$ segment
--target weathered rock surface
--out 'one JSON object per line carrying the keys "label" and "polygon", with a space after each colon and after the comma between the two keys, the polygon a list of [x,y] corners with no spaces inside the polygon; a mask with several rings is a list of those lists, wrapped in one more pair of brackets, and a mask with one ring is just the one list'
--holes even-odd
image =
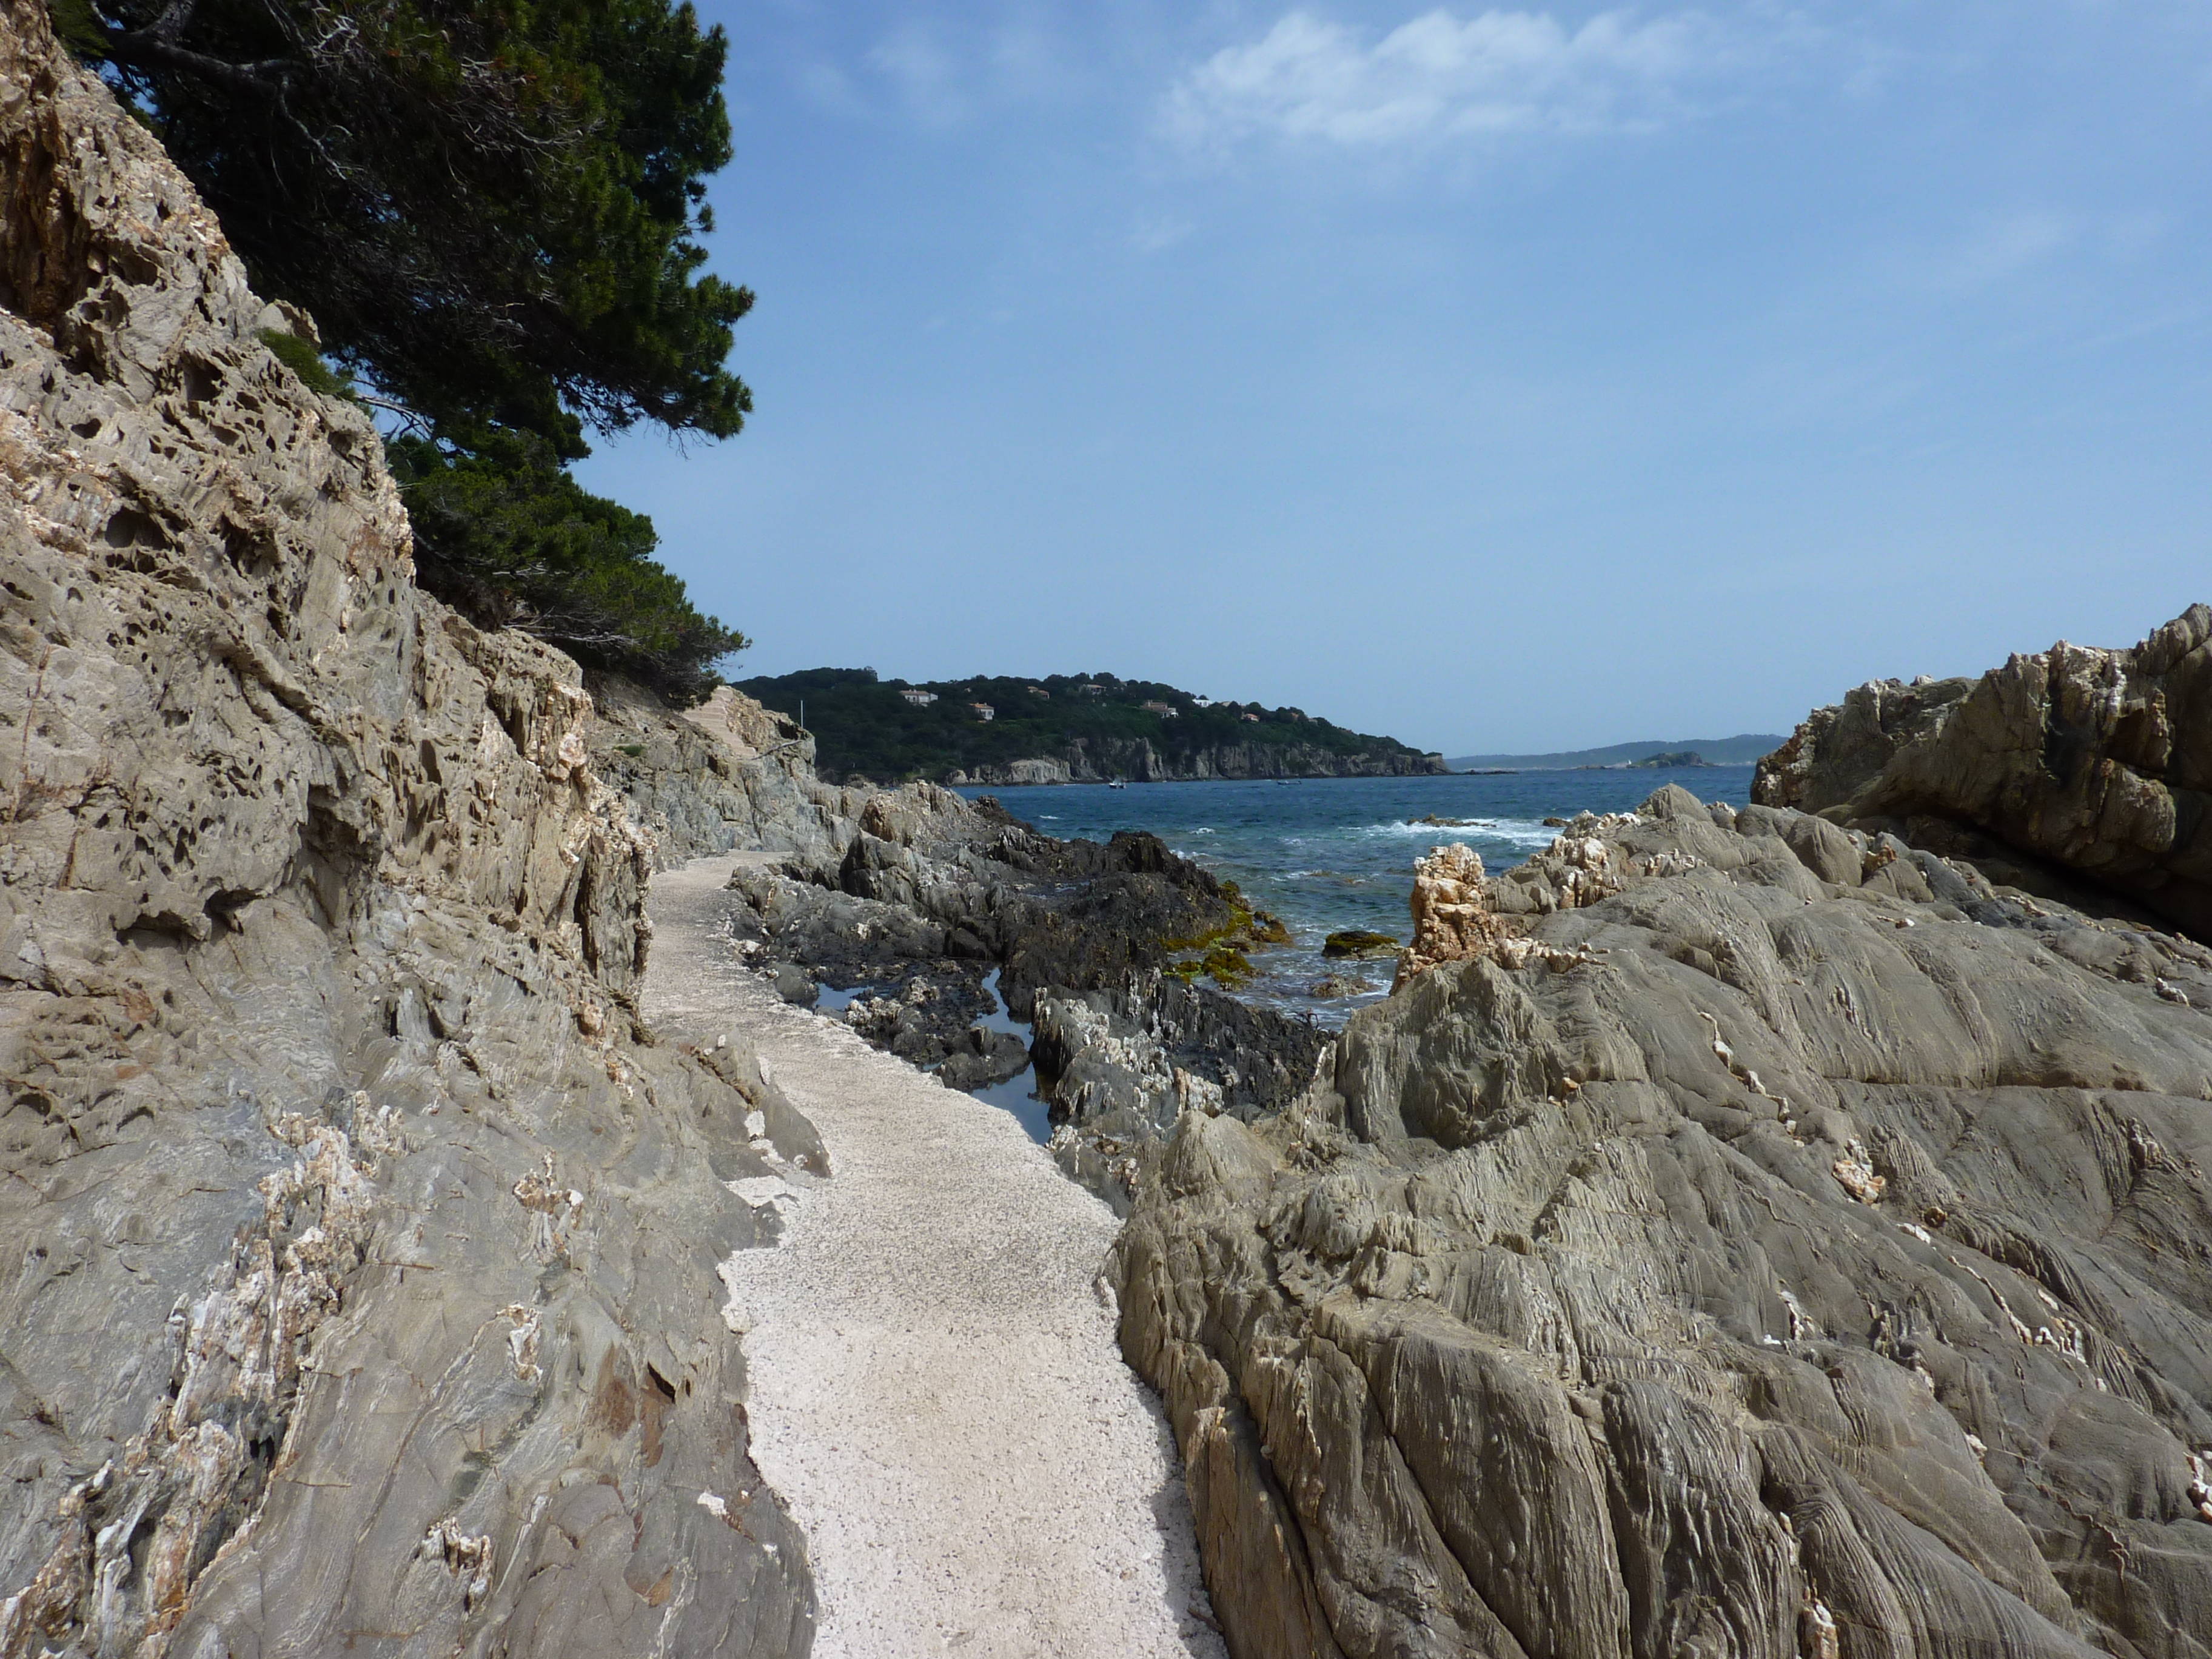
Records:
{"label": "weathered rock surface", "polygon": [[1033,1052],[1041,1096],[1051,1103],[1052,1151],[1064,1170],[1126,1215],[1135,1196],[1152,1178],[1168,1136],[1191,1111],[1254,1119],[1278,1111],[1296,1099],[1311,1079],[1326,1041],[1321,1031],[1277,1012],[1249,1005],[1210,987],[1148,969],[1089,992],[1054,989],[1036,995]]}
{"label": "weathered rock surface", "polygon": [[412,586],[407,526],[366,418],[301,387],[256,335],[307,324],[256,299],[216,224],[143,131],[57,51],[40,4],[0,6],[0,1654],[799,1654],[811,1639],[805,1553],[748,1459],[741,1355],[719,1316],[718,1261],[763,1234],[720,1184],[820,1148],[739,1052],[708,1065],[653,1042],[629,1008],[647,945],[638,902],[651,848],[588,762],[593,709],[573,663],[517,635],[483,635]]}
{"label": "weathered rock surface", "polygon": [[814,742],[790,720],[724,686],[698,708],[674,712],[652,694],[612,677],[594,676],[590,682],[595,715],[588,734],[588,757],[596,774],[624,797],[653,849],[655,869],[671,868],[688,860],[739,847],[815,855],[849,841],[865,796],[824,786],[813,775]]}
{"label": "weathered rock surface", "polygon": [[1467,859],[1431,861],[1410,976],[1388,1003],[1355,1014],[1307,1094],[1270,1117],[1188,1109],[1177,1121],[1116,1250],[1125,1352],[1165,1395],[1185,1457],[1211,1594],[1237,1656],[2000,1656],[2212,1655],[2212,955],[2185,939],[2039,902],[1939,856],[1786,810],[1709,808],[1670,787],[1632,816],[1576,821],[1547,854],[1492,881]]}
{"label": "weathered rock surface", "polygon": [[2075,902],[2093,903],[2100,889],[2203,939],[2212,939],[2212,608],[2200,604],[2129,650],[2094,649],[2060,643],[2044,653],[2016,656],[1977,679],[1870,682],[1809,716],[1783,747],[1760,763],[1753,799],[1880,832],[1976,864],[1994,879]]}

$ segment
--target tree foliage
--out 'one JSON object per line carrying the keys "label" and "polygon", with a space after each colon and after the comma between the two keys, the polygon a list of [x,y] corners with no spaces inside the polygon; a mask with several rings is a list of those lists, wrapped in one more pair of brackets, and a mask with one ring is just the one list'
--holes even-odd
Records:
{"label": "tree foliage", "polygon": [[[610,660],[626,657],[612,618],[628,618],[641,671],[675,651],[695,681],[709,660],[682,658],[736,637],[690,609],[679,581],[652,562],[650,522],[586,495],[562,470],[588,453],[584,435],[648,422],[720,439],[740,429],[751,396],[724,363],[751,294],[702,271],[706,178],[730,159],[729,125],[720,88],[727,43],[720,28],[702,31],[691,6],[662,0],[54,0],[61,30],[143,112],[221,220],[262,292],[299,304],[317,320],[326,354],[409,424],[415,443],[403,471],[431,581],[466,578],[448,599]],[[518,555],[516,504],[527,501],[559,514],[525,557]],[[538,573],[487,609],[513,570]]]}
{"label": "tree foliage", "polygon": [[556,641],[586,663],[622,672],[686,704],[702,700],[717,682],[706,665],[749,645],[744,635],[696,612],[685,599],[682,582],[650,557],[657,540],[649,519],[583,489],[556,464],[537,435],[495,429],[476,434],[465,447],[403,434],[387,447],[392,471],[407,495],[417,538],[418,571],[425,583],[489,625],[518,627]]}
{"label": "tree foliage", "polygon": [[[1357,733],[1292,708],[1264,708],[1257,703],[1212,702],[1164,684],[1122,680],[1110,674],[1027,679],[990,677],[918,684],[880,681],[873,670],[824,668],[739,682],[739,690],[779,712],[795,713],[803,701],[823,775],[841,778],[857,773],[878,781],[945,778],[951,773],[1037,757],[1086,755],[1093,765],[1113,765],[1110,757],[1141,740],[1168,764],[1183,769],[1202,750],[1248,750],[1262,772],[1326,775],[1331,768],[1321,757],[1420,762],[1421,751],[1387,736]],[[916,707],[902,694],[908,690],[933,693],[936,701]],[[990,705],[994,717],[984,720],[973,704]]]}

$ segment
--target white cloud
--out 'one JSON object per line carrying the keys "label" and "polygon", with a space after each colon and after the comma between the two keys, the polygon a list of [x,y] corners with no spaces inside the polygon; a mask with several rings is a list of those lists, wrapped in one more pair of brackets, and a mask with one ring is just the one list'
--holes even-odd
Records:
{"label": "white cloud", "polygon": [[917,23],[903,27],[881,40],[869,53],[869,64],[891,82],[910,114],[925,126],[941,127],[957,125],[970,114],[971,101],[963,84],[963,66],[928,27]]}
{"label": "white cloud", "polygon": [[1148,255],[1159,253],[1178,244],[1193,234],[1195,226],[1178,216],[1168,215],[1161,216],[1140,216],[1132,234],[1130,245],[1138,253]]}
{"label": "white cloud", "polygon": [[2038,210],[2016,213],[1984,222],[1955,246],[1931,261],[1928,274],[1932,286],[1945,290],[1966,294],[1978,293],[2007,281],[2063,251],[2077,239],[2079,227],[2068,218],[2054,212]]}
{"label": "white cloud", "polygon": [[1261,134],[1358,148],[1531,130],[1595,131],[1649,128],[1689,112],[1692,88],[1744,61],[1747,43],[1705,12],[1684,11],[1642,21],[1626,11],[1607,11],[1571,29],[1547,13],[1492,9],[1465,20],[1439,9],[1415,18],[1370,43],[1358,32],[1304,10],[1290,12],[1259,40],[1221,50],[1186,76],[1170,94],[1165,122],[1171,135],[1194,145],[1218,145]]}

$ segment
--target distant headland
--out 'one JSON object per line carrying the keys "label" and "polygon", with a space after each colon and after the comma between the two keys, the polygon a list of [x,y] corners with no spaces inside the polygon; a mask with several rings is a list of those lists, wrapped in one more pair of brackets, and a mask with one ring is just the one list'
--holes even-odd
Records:
{"label": "distant headland", "polygon": [[1454,771],[1529,771],[1602,768],[1751,765],[1781,746],[1785,734],[1743,734],[1729,738],[1625,743],[1598,748],[1542,754],[1497,754],[1467,756],[1450,759],[1448,763]]}
{"label": "distant headland", "polygon": [[1450,769],[1440,754],[1419,750],[1393,738],[1352,732],[1297,708],[1215,700],[1160,683],[1126,680],[1108,673],[1035,678],[991,677],[924,683],[881,679],[873,669],[823,669],[741,681],[738,689],[771,708],[800,715],[817,742],[819,770],[824,777],[893,783],[915,779],[998,786],[1094,781],[1440,775]]}

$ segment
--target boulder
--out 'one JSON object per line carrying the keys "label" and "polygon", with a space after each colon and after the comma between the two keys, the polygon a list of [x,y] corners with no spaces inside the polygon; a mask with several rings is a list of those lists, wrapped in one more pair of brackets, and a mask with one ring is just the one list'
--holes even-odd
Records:
{"label": "boulder", "polygon": [[1365,981],[1345,974],[1328,974],[1309,987],[1309,994],[1318,1000],[1338,1000],[1366,994],[1376,988]]}
{"label": "boulder", "polygon": [[1018,1036],[979,1026],[971,1027],[963,1045],[955,1048],[937,1068],[936,1076],[950,1088],[971,1091],[1012,1080],[1030,1066],[1029,1047]]}

